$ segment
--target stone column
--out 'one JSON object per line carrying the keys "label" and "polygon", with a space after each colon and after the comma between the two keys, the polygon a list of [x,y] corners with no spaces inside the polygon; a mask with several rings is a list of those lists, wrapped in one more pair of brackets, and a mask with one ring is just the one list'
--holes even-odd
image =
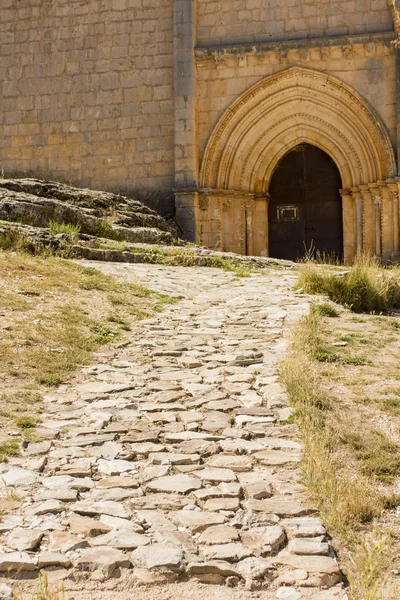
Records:
{"label": "stone column", "polygon": [[368,185],[360,185],[363,203],[363,253],[372,255],[375,254],[375,208]]}
{"label": "stone column", "polygon": [[399,253],[399,193],[398,184],[389,180],[387,183],[389,190],[391,199],[392,209],[392,213],[391,215],[393,223],[393,256],[397,257]]}
{"label": "stone column", "polygon": [[356,225],[356,254],[359,255],[363,252],[363,199],[361,193],[360,188],[356,187],[352,187],[350,190],[354,203],[355,207]]}
{"label": "stone column", "polygon": [[390,260],[392,256],[394,248],[393,211],[392,200],[388,185],[385,181],[378,181],[381,198],[381,222],[382,244],[382,259],[386,261]]}
{"label": "stone column", "polygon": [[382,255],[382,221],[381,217],[382,205],[382,201],[380,191],[378,184],[374,183],[369,185],[370,190],[373,203],[375,207],[375,252],[376,256],[381,257]]}
{"label": "stone column", "polygon": [[198,207],[199,197],[198,192],[190,191],[176,191],[175,194],[176,221],[181,229],[183,237],[188,241],[195,243],[199,243],[198,224],[199,221],[198,216]]}
{"label": "stone column", "polygon": [[253,201],[246,201],[244,207],[245,211],[246,233],[246,244],[245,242],[246,250],[246,256],[254,256],[253,231],[253,213],[254,205]]}
{"label": "stone column", "polygon": [[270,194],[266,192],[266,193],[255,195],[254,200],[253,225],[253,238],[254,236],[253,248],[255,256],[262,256],[266,257],[269,256],[269,234],[268,211],[268,207],[270,198]]}
{"label": "stone column", "polygon": [[348,264],[352,263],[356,255],[357,251],[356,226],[356,214],[355,201],[350,190],[348,189],[339,190],[342,198],[343,231],[343,246],[344,262]]}
{"label": "stone column", "polygon": [[174,134],[175,156],[175,188],[196,188],[198,181],[197,107],[196,88],[196,68],[194,50],[196,43],[197,0],[174,0],[173,22],[174,56]]}

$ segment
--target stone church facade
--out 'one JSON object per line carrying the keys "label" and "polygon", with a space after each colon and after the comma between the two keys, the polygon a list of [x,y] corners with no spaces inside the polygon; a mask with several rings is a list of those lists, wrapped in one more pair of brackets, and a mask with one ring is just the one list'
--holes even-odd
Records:
{"label": "stone church facade", "polygon": [[6,175],[33,175],[67,181],[75,184],[134,194],[166,211],[175,203],[176,217],[186,238],[211,248],[253,255],[297,258],[308,249],[337,254],[349,263],[358,252],[367,252],[389,260],[399,257],[399,183],[397,161],[399,141],[400,86],[397,32],[400,28],[400,0],[25,0],[2,0],[0,54],[0,167]]}

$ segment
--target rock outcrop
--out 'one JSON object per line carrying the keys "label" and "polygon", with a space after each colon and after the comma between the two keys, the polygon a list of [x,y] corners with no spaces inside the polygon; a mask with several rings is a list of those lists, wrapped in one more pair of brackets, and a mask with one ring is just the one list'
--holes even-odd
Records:
{"label": "rock outcrop", "polygon": [[120,195],[107,192],[82,189],[55,182],[47,182],[34,179],[2,179],[0,183],[0,220],[27,225],[32,227],[47,228],[54,223],[75,226],[79,233],[133,243],[155,243],[170,244],[177,239],[177,230],[154,211],[137,201]]}

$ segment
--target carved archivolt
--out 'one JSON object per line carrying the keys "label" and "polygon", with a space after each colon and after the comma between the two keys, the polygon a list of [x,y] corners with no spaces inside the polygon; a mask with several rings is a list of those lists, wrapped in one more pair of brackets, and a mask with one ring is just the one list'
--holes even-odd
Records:
{"label": "carved archivolt", "polygon": [[207,145],[201,169],[201,186],[217,189],[242,190],[248,192],[266,192],[273,171],[282,156],[299,143],[310,143],[327,152],[336,163],[341,173],[343,187],[350,187],[385,179],[395,175],[396,171],[394,152],[384,126],[377,115],[355,91],[336,78],[324,73],[298,67],[293,67],[263,80],[248,90],[228,108],[217,125]]}

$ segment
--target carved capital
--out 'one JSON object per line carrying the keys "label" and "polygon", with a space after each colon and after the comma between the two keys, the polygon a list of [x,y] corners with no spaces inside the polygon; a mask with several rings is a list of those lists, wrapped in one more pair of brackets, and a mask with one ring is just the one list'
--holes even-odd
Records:
{"label": "carved capital", "polygon": [[200,196],[198,201],[198,205],[199,209],[204,211],[209,209],[209,200],[207,196]]}
{"label": "carved capital", "polygon": [[400,42],[399,38],[400,34],[400,5],[398,1],[399,0],[387,0],[387,2],[391,10],[394,22],[396,34],[396,39],[394,42],[395,47],[399,47]]}

